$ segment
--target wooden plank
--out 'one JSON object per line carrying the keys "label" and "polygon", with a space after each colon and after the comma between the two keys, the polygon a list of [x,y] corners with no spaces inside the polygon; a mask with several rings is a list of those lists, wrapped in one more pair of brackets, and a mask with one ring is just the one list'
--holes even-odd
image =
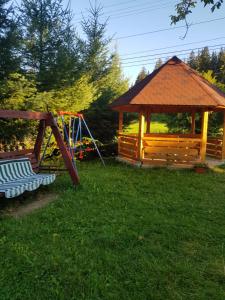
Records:
{"label": "wooden plank", "polygon": [[133,145],[137,145],[138,140],[137,139],[125,138],[120,138],[119,141],[119,143],[122,143],[120,144],[124,143],[128,143]]}
{"label": "wooden plank", "polygon": [[139,148],[135,145],[134,145],[127,143],[120,143],[120,147],[121,147],[129,149],[137,149]]}
{"label": "wooden plank", "polygon": [[35,120],[48,120],[51,116],[51,114],[49,113],[45,113],[29,111],[25,111],[7,110],[0,110],[0,118],[7,119],[18,119]]}
{"label": "wooden plank", "polygon": [[133,154],[137,155],[135,154],[137,154],[137,150],[133,149],[121,148],[120,147],[120,152],[125,152]]}
{"label": "wooden plank", "polygon": [[155,137],[164,138],[191,138],[192,140],[192,138],[196,139],[194,138],[200,139],[201,137],[201,135],[199,134],[176,134],[160,133],[151,133],[149,134],[145,134],[144,137],[151,138]]}
{"label": "wooden plank", "polygon": [[143,141],[169,141],[173,142],[171,141],[178,142],[201,142],[201,139],[199,138],[182,138],[162,137],[164,138],[160,137],[155,137],[153,138],[145,137],[144,136]]}
{"label": "wooden plank", "polygon": [[118,137],[132,138],[138,138],[138,135],[136,134],[126,134],[118,133]]}
{"label": "wooden plank", "polygon": [[158,147],[157,147],[144,147],[144,152],[147,153],[156,153],[173,154],[181,154],[194,155],[198,155],[199,151],[197,149],[193,149],[177,148]]}
{"label": "wooden plank", "polygon": [[160,147],[183,148],[195,148],[200,146],[200,143],[198,142],[183,142],[165,141],[145,141],[144,139],[143,144],[144,146],[153,147]]}
{"label": "wooden plank", "polygon": [[0,155],[0,159],[15,158],[16,158],[28,155],[29,154],[33,153],[33,149],[23,149],[25,150],[20,150],[9,152],[1,152]]}

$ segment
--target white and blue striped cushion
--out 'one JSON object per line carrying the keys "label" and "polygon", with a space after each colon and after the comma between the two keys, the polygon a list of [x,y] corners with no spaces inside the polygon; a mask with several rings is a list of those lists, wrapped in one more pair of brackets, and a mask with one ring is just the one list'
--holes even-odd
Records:
{"label": "white and blue striped cushion", "polygon": [[26,191],[32,191],[37,189],[41,185],[47,185],[52,183],[55,179],[55,174],[37,174],[33,172],[30,160],[27,158],[20,158],[22,159],[4,160],[0,160],[0,193],[4,193],[6,198],[12,198],[20,195]]}

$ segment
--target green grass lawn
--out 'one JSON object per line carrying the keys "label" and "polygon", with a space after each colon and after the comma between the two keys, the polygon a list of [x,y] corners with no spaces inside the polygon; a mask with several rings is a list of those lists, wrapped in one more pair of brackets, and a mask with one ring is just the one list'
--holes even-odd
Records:
{"label": "green grass lawn", "polygon": [[0,222],[0,300],[53,299],[117,300],[178,299],[225,299],[225,173],[209,172],[203,175],[196,174],[192,171],[172,171],[161,169],[150,169],[146,170],[134,168],[108,161],[106,169],[97,163],[82,163],[80,168],[81,185],[76,189],[71,188],[69,176],[59,177],[51,187],[44,189],[45,193],[53,192],[58,194],[58,199],[44,208],[20,219],[1,217]]}
{"label": "green grass lawn", "polygon": [[[152,121],[151,124],[151,133],[167,133],[168,131],[167,125],[165,123],[156,121]],[[128,133],[138,133],[138,129],[139,125],[137,121],[133,121],[127,128],[126,127],[124,131]],[[146,127],[146,123],[145,126]],[[144,129],[146,130],[146,128]]]}

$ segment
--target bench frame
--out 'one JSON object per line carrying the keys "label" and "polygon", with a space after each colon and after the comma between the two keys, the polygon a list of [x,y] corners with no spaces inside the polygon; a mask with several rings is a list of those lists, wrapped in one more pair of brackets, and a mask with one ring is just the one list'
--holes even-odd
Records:
{"label": "bench frame", "polygon": [[[56,121],[54,118],[53,114],[49,112],[45,113],[29,111],[0,110],[0,119],[15,119],[34,120],[38,120],[39,124],[38,133],[34,147],[34,149],[11,151],[13,152],[4,152],[0,153],[0,159],[13,159],[17,158],[28,157],[31,162],[33,170],[37,173],[39,172],[39,167],[41,150],[45,134],[46,128],[49,127],[51,128],[56,141],[60,151],[65,164],[65,166],[69,173],[72,181],[73,185],[79,185],[79,179],[77,171],[73,163],[72,157],[65,144],[62,136],[59,129]],[[1,193],[0,196],[4,196]]]}

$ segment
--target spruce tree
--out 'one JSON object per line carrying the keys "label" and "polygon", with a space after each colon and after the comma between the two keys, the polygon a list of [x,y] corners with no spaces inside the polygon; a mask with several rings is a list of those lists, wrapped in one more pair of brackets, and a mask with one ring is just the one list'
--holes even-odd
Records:
{"label": "spruce tree", "polygon": [[155,70],[162,66],[163,62],[161,58],[158,58],[155,65]]}
{"label": "spruce tree", "polygon": [[100,18],[102,14],[102,6],[92,6],[91,4],[88,17],[84,18],[82,22],[81,21],[82,29],[84,34],[84,38],[80,38],[79,42],[81,53],[81,57],[83,65],[83,71],[90,73],[93,81],[97,81],[101,79],[107,72],[110,63],[110,59],[108,47],[111,40],[110,38],[106,37],[106,33],[107,21],[101,22]]}
{"label": "spruce tree", "polygon": [[191,51],[191,52],[187,61],[188,65],[193,69],[197,70],[198,68],[198,57],[196,57],[194,51]]}
{"label": "spruce tree", "polygon": [[149,74],[145,67],[143,67],[139,73],[135,82],[135,84],[136,84],[141,81]]}
{"label": "spruce tree", "polygon": [[208,72],[206,71],[210,70],[211,64],[211,59],[208,47],[204,47],[200,52],[200,54],[198,56],[198,70],[201,72]]}
{"label": "spruce tree", "polygon": [[0,0],[0,48],[1,52],[0,67],[0,80],[6,79],[9,75],[11,73],[18,71],[20,67],[20,61],[18,53],[19,45],[19,32],[15,16],[13,7],[10,0]]}
{"label": "spruce tree", "polygon": [[68,5],[65,9],[62,0],[22,0],[20,11],[21,13],[21,23],[23,30],[24,62],[24,68],[36,74],[37,81],[41,90],[47,90],[58,86],[69,78],[73,77],[75,73],[74,69],[76,64],[76,59],[74,41],[75,35],[74,30],[71,24],[72,14]]}

